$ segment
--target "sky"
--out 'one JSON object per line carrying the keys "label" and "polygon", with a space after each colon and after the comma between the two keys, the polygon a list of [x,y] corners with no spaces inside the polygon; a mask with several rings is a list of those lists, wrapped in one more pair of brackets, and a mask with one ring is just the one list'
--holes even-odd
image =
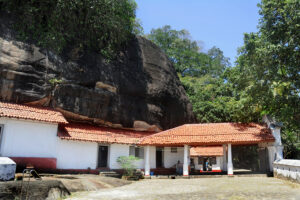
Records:
{"label": "sky", "polygon": [[171,25],[172,28],[178,30],[185,29],[189,31],[193,39],[202,42],[204,47],[203,51],[206,51],[215,45],[223,51],[225,56],[230,58],[232,65],[236,59],[238,46],[239,47],[243,46],[243,37],[244,33],[253,32],[257,32],[257,27],[259,19],[258,9],[257,4],[261,1],[257,0],[136,0],[138,5],[137,16],[141,21],[145,33],[148,34],[152,28],[158,28],[167,25]]}

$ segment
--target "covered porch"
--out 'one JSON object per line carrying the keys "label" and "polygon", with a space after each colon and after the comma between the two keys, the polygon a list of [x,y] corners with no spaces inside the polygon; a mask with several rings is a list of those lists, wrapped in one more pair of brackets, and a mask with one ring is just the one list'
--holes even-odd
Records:
{"label": "covered porch", "polygon": [[[275,138],[273,135],[272,130],[265,125],[253,123],[244,124],[238,123],[213,123],[209,124],[187,124],[146,137],[139,144],[143,145],[145,150],[144,162],[145,176],[149,176],[154,169],[150,169],[150,146],[156,146],[156,148],[167,149],[178,148],[182,149],[181,157],[173,158],[173,163],[168,163],[168,165],[175,166],[178,174],[178,166],[181,165],[183,169],[179,172],[184,176],[189,176],[194,168],[194,171],[200,172],[209,171],[206,169],[207,163],[211,162],[210,172],[214,172],[225,172],[231,177],[234,173],[232,147],[236,145],[253,145],[262,146],[267,149],[268,154],[267,159],[270,166],[273,162],[276,155],[276,151],[274,151]],[[206,154],[200,149],[209,151],[218,149],[219,152],[211,152]],[[208,159],[213,157],[217,159],[207,162]],[[202,162],[198,159],[202,157]]]}

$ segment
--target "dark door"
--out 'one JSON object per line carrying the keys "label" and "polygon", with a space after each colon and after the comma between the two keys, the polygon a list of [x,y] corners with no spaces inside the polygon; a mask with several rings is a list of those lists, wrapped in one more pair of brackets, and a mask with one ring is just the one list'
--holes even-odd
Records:
{"label": "dark door", "polygon": [[163,149],[161,148],[156,148],[156,166],[157,168],[162,167],[163,167]]}
{"label": "dark door", "polygon": [[264,148],[258,148],[259,164],[259,171],[262,172],[269,172],[269,168],[268,153],[267,148],[263,147]]}
{"label": "dark door", "polygon": [[99,146],[98,159],[98,167],[107,167],[108,153],[108,146]]}
{"label": "dark door", "polygon": [[207,165],[206,165],[208,158],[203,158],[203,171],[207,171]]}

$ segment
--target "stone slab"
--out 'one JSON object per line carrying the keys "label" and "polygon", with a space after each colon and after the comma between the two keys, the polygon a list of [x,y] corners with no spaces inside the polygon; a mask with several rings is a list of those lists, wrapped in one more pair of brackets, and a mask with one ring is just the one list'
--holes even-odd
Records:
{"label": "stone slab", "polygon": [[16,167],[16,163],[14,161],[7,157],[0,157],[0,181],[8,181],[14,179],[15,175]]}

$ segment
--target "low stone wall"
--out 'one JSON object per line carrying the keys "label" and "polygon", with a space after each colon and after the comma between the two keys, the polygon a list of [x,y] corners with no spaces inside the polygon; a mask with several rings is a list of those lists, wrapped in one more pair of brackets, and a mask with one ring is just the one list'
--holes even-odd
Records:
{"label": "low stone wall", "polygon": [[273,169],[274,177],[286,179],[300,183],[300,160],[284,159],[280,159],[282,160],[275,161],[273,164]]}

